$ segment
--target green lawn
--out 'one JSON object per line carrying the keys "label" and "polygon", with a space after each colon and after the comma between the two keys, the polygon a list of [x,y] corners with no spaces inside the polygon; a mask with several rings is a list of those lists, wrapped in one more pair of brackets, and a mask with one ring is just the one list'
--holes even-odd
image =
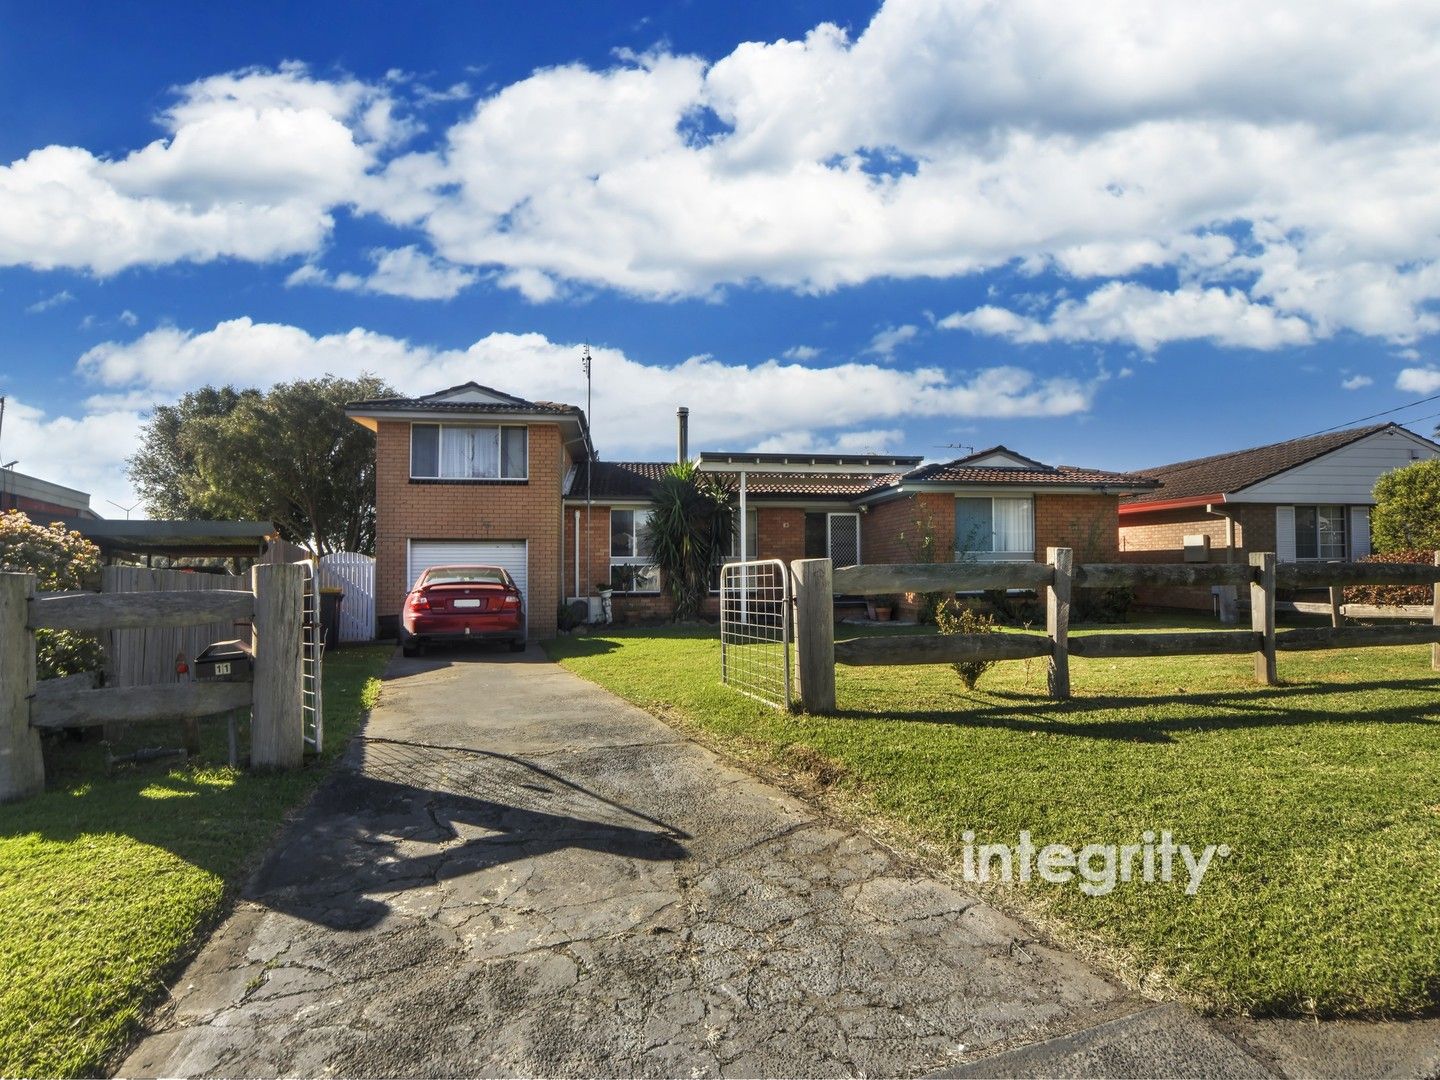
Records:
{"label": "green lawn", "polygon": [[[48,791],[35,799],[0,807],[0,1038],[0,1075],[92,1075],[104,1070],[163,992],[168,978],[224,912],[233,887],[291,809],[307,798],[379,692],[378,675],[392,650],[370,647],[335,650],[325,662],[326,752],[322,759],[296,772],[254,775],[215,763],[225,761],[225,722],[202,721],[204,757],[183,768],[158,764],[107,768],[98,742],[58,742],[47,747]],[[177,745],[177,724],[133,727],[127,743]]]}
{"label": "green lawn", "polygon": [[1176,885],[1124,883],[1108,896],[1086,897],[1074,884],[982,885],[987,897],[1044,925],[1061,940],[1103,957],[1128,978],[1216,1012],[1336,1015],[1415,1013],[1440,1002],[1440,687],[1425,646],[1280,655],[1281,688],[1255,686],[1250,657],[1071,660],[1074,700],[1061,705],[1046,699],[1044,661],[1006,661],[993,667],[970,694],[948,666],[839,668],[837,718],[790,715],[756,703],[718,685],[719,649],[714,630],[649,631],[559,639],[550,650],[565,666],[729,751],[819,781],[834,808],[958,869],[966,829],[980,841],[1015,844],[1022,829],[1038,844],[1139,843],[1144,830],[1172,829],[1177,843],[1231,845],[1233,856],[1216,860],[1195,897]]}

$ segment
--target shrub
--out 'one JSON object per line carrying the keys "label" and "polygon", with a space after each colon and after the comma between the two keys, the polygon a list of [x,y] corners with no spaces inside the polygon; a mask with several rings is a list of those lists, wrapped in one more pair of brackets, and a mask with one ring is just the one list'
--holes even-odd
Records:
{"label": "shrub", "polygon": [[[1440,458],[1413,463],[1382,475],[1377,481],[1374,489],[1376,502],[1371,518],[1372,539],[1376,551],[1387,554],[1426,549],[1432,552],[1440,547]],[[1424,561],[1430,562],[1434,556],[1427,556]]]}
{"label": "shrub", "polygon": [[[939,633],[947,635],[962,634],[983,634],[999,632],[995,619],[990,614],[981,612],[952,600],[948,600],[937,608],[936,622]],[[984,673],[996,661],[975,659],[956,663],[952,665],[968,690],[973,690]]]}
{"label": "shrub", "polygon": [[[37,591],[55,591],[79,589],[92,585],[100,567],[100,550],[77,532],[68,531],[58,523],[46,526],[34,524],[22,511],[14,510],[0,514],[0,569],[33,573],[37,578]],[[102,666],[103,654],[99,641],[93,636],[74,632],[41,630],[36,632],[37,675],[40,680],[96,670]]]}
{"label": "shrub", "polygon": [[[1432,587],[1428,585],[1363,585],[1345,587],[1343,594],[1344,602],[1381,606],[1430,605],[1433,600]],[[1415,563],[1430,565],[1434,560],[1434,551],[1419,549],[1396,549],[1383,554],[1374,554],[1361,558],[1361,562]]]}

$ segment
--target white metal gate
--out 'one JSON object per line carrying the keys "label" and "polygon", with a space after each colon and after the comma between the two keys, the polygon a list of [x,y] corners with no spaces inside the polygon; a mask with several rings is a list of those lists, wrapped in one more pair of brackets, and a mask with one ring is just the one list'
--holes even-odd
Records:
{"label": "white metal gate", "polygon": [[338,552],[325,555],[319,559],[321,586],[340,588],[343,594],[340,610],[339,642],[372,641],[375,636],[375,560],[369,556],[353,552]]}
{"label": "white metal gate", "polygon": [[789,573],[783,561],[776,559],[726,563],[721,570],[720,614],[721,618],[721,681],[741,693],[778,708],[792,708],[791,597]]}
{"label": "white metal gate", "polygon": [[305,569],[305,586],[303,596],[302,635],[302,670],[301,674],[303,730],[305,744],[317,754],[323,751],[323,663],[324,645],[321,618],[320,582],[317,564],[312,560],[306,560],[298,564]]}

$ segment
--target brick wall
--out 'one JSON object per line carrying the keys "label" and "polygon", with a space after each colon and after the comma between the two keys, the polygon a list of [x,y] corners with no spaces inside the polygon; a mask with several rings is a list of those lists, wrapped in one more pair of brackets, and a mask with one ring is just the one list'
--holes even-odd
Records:
{"label": "brick wall", "polygon": [[409,422],[389,421],[377,425],[377,520],[376,565],[377,616],[397,617],[408,587],[407,540],[528,540],[528,630],[532,639],[555,636],[561,550],[561,487],[569,459],[557,424],[531,424],[529,444],[529,481],[521,483],[450,483],[412,482],[409,478]]}
{"label": "brick wall", "polygon": [[1099,494],[1056,495],[1036,494],[1034,498],[1034,528],[1036,561],[1045,561],[1047,547],[1070,547],[1076,562],[1092,561],[1103,562],[1116,560],[1119,524],[1118,496]]}
{"label": "brick wall", "polygon": [[862,539],[862,557],[864,562],[894,564],[914,561],[918,557],[922,535],[926,529],[932,530],[935,540],[935,558],[939,561],[952,561],[954,546],[955,500],[953,495],[945,493],[926,493],[889,500],[872,506],[861,519]]}
{"label": "brick wall", "polygon": [[[1224,518],[1204,513],[1203,508],[1181,508],[1126,515],[1120,530],[1120,560],[1128,562],[1179,563],[1184,561],[1184,536],[1202,534],[1210,537],[1210,562],[1226,562],[1226,522]],[[1251,551],[1274,551],[1276,546],[1276,519],[1275,504],[1228,504],[1225,512],[1236,521],[1234,562],[1245,563]],[[1148,605],[1213,610],[1212,590],[1205,588],[1158,588],[1137,590],[1137,600]]]}

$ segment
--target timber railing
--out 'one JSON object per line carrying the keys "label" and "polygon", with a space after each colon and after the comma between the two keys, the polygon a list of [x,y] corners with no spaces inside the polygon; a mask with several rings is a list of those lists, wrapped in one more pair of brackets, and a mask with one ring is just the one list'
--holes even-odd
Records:
{"label": "timber railing", "polygon": [[[177,720],[219,715],[239,709],[251,709],[251,768],[291,768],[302,764],[301,640],[303,569],[296,565],[255,565],[249,590],[209,590],[127,593],[73,593],[37,597],[32,574],[0,572],[0,802],[28,797],[44,790],[44,768],[40,732],[45,729],[95,726],[118,722]],[[190,626],[234,621],[247,622],[253,627],[253,678],[247,682],[197,682],[93,689],[68,685],[49,686],[37,695],[35,634],[37,630],[93,631]]]}
{"label": "timber railing", "polygon": [[[803,709],[822,714],[835,710],[835,665],[903,665],[1047,657],[1048,690],[1058,700],[1070,697],[1069,657],[1151,657],[1182,655],[1252,654],[1256,681],[1277,685],[1276,652],[1409,644],[1432,644],[1432,668],[1440,671],[1440,551],[1434,565],[1387,563],[1301,563],[1277,565],[1274,553],[1251,553],[1248,564],[1074,564],[1071,548],[1049,548],[1046,562],[869,565],[834,568],[827,558],[792,562],[795,585],[797,672]],[[834,641],[833,596],[939,592],[948,594],[988,590],[1033,590],[1045,596],[1046,635],[994,633],[941,635],[894,635]],[[1250,630],[1092,634],[1071,639],[1068,632],[1073,588],[1210,585],[1250,587]],[[1428,626],[1341,627],[1339,592],[1346,585],[1412,585],[1431,584],[1434,598]],[[1333,626],[1275,630],[1275,610],[1277,589],[1330,588]]]}

